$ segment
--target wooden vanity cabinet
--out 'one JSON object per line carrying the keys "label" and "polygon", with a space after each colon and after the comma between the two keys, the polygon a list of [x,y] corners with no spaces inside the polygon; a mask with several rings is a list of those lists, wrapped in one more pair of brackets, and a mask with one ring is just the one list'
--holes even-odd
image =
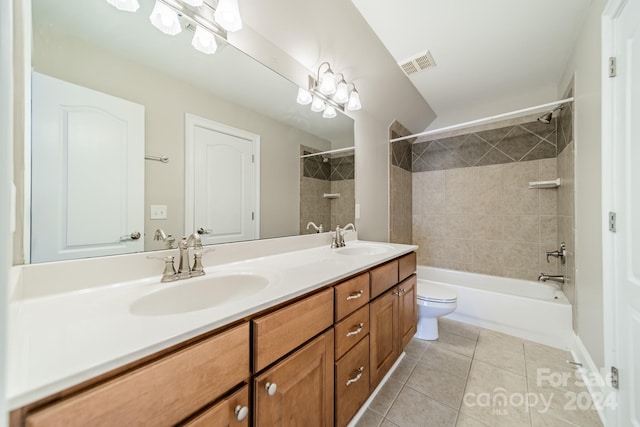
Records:
{"label": "wooden vanity cabinet", "polygon": [[181,427],[248,427],[250,418],[249,390],[249,386],[245,385],[239,390],[215,404],[213,406],[181,425]]}
{"label": "wooden vanity cabinet", "polygon": [[406,279],[397,286],[399,302],[398,315],[398,332],[399,346],[400,352],[411,340],[417,330],[417,276],[414,274]]}
{"label": "wooden vanity cabinet", "polygon": [[203,340],[167,356],[50,405],[27,415],[25,425],[29,427],[115,426],[146,425],[160,426],[177,424],[250,378],[249,361],[249,324],[245,323],[236,327]]}
{"label": "wooden vanity cabinet", "polygon": [[256,427],[295,426],[322,426],[329,427],[333,425],[334,409],[334,331],[331,329],[312,340],[303,347],[254,378],[254,404],[255,410],[254,423]]}

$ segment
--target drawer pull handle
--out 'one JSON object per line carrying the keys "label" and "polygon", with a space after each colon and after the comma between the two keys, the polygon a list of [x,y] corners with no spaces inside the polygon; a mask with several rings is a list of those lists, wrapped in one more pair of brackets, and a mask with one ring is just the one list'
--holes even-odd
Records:
{"label": "drawer pull handle", "polygon": [[361,322],[355,325],[353,325],[357,327],[355,330],[347,332],[346,335],[346,337],[348,337],[359,334],[362,331],[364,324]]}
{"label": "drawer pull handle", "polygon": [[267,382],[265,385],[265,388],[269,396],[273,396],[276,393],[277,389],[277,385],[274,383]]}
{"label": "drawer pull handle", "polygon": [[357,299],[363,296],[364,292],[364,290],[360,290],[357,292],[355,292],[347,296],[346,298],[347,302],[349,300]]}
{"label": "drawer pull handle", "polygon": [[237,405],[234,410],[234,412],[238,421],[240,421],[244,420],[247,416],[249,412],[249,410],[247,406],[245,406]]}
{"label": "drawer pull handle", "polygon": [[346,381],[346,386],[349,386],[354,383],[358,381],[362,377],[364,370],[364,366],[362,366],[356,370],[357,373],[355,377],[351,378]]}

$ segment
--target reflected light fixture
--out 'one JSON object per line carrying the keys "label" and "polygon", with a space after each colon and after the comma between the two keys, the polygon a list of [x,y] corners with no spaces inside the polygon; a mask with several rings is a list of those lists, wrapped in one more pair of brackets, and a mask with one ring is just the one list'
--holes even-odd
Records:
{"label": "reflected light fixture", "polygon": [[212,54],[216,52],[217,48],[217,44],[214,35],[209,31],[202,26],[201,25],[197,25],[194,36],[192,40],[192,46],[196,49],[206,54]]}
{"label": "reflected light fixture", "polygon": [[181,32],[182,30],[177,12],[166,4],[158,0],[156,0],[154,8],[149,18],[153,25],[162,32],[169,35],[175,35]]}
{"label": "reflected light fixture", "polygon": [[[195,32],[192,42],[192,46],[199,51],[209,55],[216,52],[218,45],[216,37],[227,40],[227,33],[242,29],[242,21],[239,11],[238,0],[218,0],[216,8],[204,0],[155,0],[154,8],[149,18],[153,25],[165,34],[177,36],[182,30],[184,20],[184,27]],[[105,0],[119,10],[134,12],[140,8],[138,0]],[[307,103],[311,102],[310,98]]]}
{"label": "reflected light fixture", "polygon": [[354,83],[346,81],[345,77],[342,73],[334,74],[328,62],[324,62],[319,65],[316,76],[316,78],[309,76],[309,89],[299,88],[296,102],[301,105],[307,105],[311,103],[311,111],[316,112],[323,112],[323,118],[333,118],[337,116],[337,110],[343,111],[347,110],[352,111],[358,110],[362,108],[359,94]]}
{"label": "reflected light fixture", "polygon": [[119,10],[130,12],[136,12],[140,6],[138,0],[107,0],[107,2]]}
{"label": "reflected light fixture", "polygon": [[219,0],[214,15],[216,22],[226,30],[232,32],[242,29],[242,23],[237,0]]}

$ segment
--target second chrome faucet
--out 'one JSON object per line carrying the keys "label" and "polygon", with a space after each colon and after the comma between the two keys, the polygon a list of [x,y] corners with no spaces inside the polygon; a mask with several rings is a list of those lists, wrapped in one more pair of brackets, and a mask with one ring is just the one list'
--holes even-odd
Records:
{"label": "second chrome faucet", "polygon": [[331,248],[337,248],[344,247],[346,244],[344,240],[344,232],[350,230],[355,231],[355,227],[352,223],[348,223],[345,227],[341,229],[339,225],[336,226],[336,230],[332,237]]}

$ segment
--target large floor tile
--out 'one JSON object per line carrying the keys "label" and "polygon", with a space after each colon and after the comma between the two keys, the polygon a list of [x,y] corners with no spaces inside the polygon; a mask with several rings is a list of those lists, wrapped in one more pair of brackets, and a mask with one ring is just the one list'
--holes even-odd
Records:
{"label": "large floor tile", "polygon": [[387,419],[384,419],[380,427],[399,427],[398,425],[394,423]]}
{"label": "large floor tile", "polygon": [[472,358],[435,346],[429,346],[418,363],[425,365],[433,369],[438,369],[443,371],[463,378],[467,378],[470,369]]}
{"label": "large floor tile", "polygon": [[404,350],[406,357],[416,359],[420,359],[430,344],[426,341],[425,341],[414,338],[407,345]]}
{"label": "large floor tile", "polygon": [[409,377],[416,365],[418,361],[417,359],[407,358],[409,357],[404,357],[399,364],[392,374],[390,378],[396,381],[404,384]]}
{"label": "large floor tile", "polygon": [[379,414],[369,409],[364,412],[364,413],[356,425],[356,427],[379,427],[382,422],[384,418]]}
{"label": "large floor tile", "polygon": [[530,411],[541,415],[574,424],[583,427],[603,427],[600,419],[594,403],[593,403],[587,389],[579,392],[569,391],[565,389],[552,387],[539,387],[530,385],[529,390]]}
{"label": "large floor tile", "polygon": [[505,351],[511,353],[524,354],[524,340],[519,338],[493,331],[484,329],[480,331],[478,339],[478,344],[482,344],[484,346],[490,346],[500,351]]}
{"label": "large floor tile", "polygon": [[475,352],[476,340],[450,333],[441,332],[438,340],[430,342],[430,346],[434,346],[443,349],[458,353],[471,358]]}
{"label": "large floor tile", "polygon": [[370,404],[369,408],[382,415],[385,415],[397,397],[403,386],[403,383],[393,380],[391,377],[383,386]]}
{"label": "large floor tile", "polygon": [[479,333],[481,328],[471,325],[449,319],[443,317],[438,319],[439,330],[442,331],[466,337],[472,339],[477,340]]}
{"label": "large floor tile", "polygon": [[426,396],[410,388],[405,386],[387,414],[386,418],[400,427],[454,427],[457,415],[457,411]]}
{"label": "large floor tile", "polygon": [[406,386],[407,386],[451,407],[457,411],[460,407],[466,384],[466,379],[439,370],[435,370],[419,363],[407,381]]}
{"label": "large floor tile", "polygon": [[525,365],[525,360],[522,352],[512,352],[504,349],[504,348],[485,341],[479,341],[476,347],[474,358],[475,360],[479,360],[522,376],[526,376]]}
{"label": "large floor tile", "polygon": [[483,423],[468,416],[461,413],[460,413],[457,420],[456,427],[490,427]]}
{"label": "large floor tile", "polygon": [[543,414],[533,411],[531,414],[532,423],[532,427],[579,427],[572,423],[554,418],[547,414]]}
{"label": "large floor tile", "polygon": [[524,339],[524,346],[525,358],[533,360],[561,363],[572,359],[571,353],[568,351],[548,346],[530,341]]}

